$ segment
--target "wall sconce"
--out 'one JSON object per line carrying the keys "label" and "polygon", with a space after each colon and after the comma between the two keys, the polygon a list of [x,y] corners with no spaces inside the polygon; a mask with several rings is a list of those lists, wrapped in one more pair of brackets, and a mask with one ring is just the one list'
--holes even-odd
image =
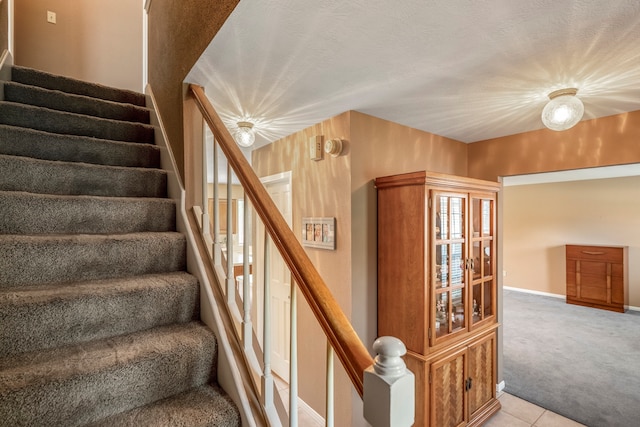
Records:
{"label": "wall sconce", "polygon": [[557,131],[562,131],[571,128],[580,121],[584,113],[584,106],[581,100],[575,96],[577,92],[577,88],[567,88],[554,91],[549,94],[550,101],[546,105],[543,110],[541,115],[542,121],[547,128]]}
{"label": "wall sconce", "polygon": [[253,123],[245,121],[236,122],[238,127],[235,133],[234,138],[239,146],[244,147],[250,147],[255,141],[255,131],[253,128]]}

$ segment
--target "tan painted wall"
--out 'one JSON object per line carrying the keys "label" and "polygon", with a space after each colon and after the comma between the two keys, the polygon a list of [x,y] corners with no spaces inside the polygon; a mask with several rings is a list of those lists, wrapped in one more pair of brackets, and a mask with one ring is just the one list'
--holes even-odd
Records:
{"label": "tan painted wall", "polygon": [[505,176],[623,164],[640,162],[640,150],[637,143],[640,138],[640,110],[633,112],[585,121],[566,131],[557,132],[546,129],[469,144],[469,176],[482,179],[496,180],[498,176]]}
{"label": "tan painted wall", "polygon": [[[350,292],[351,268],[351,251],[350,226],[351,220],[349,154],[334,158],[326,155],[323,161],[313,161],[309,159],[307,143],[311,136],[339,137],[349,139],[349,114],[345,113],[282,139],[253,152],[252,164],[258,176],[262,177],[288,171],[292,172],[292,202],[293,230],[300,240],[303,217],[336,217],[336,251],[306,248],[308,256],[316,267],[339,304],[349,318],[352,302]],[[325,411],[325,371],[326,339],[302,295],[298,293],[298,345],[300,397],[324,417]],[[338,367],[336,382],[336,425],[350,425],[351,413],[351,384],[343,370]]]}
{"label": "tan painted wall", "polygon": [[[142,91],[142,25],[143,9],[141,1],[121,0],[16,0],[15,5],[15,64],[120,88]],[[47,10],[57,14],[57,24],[48,23],[46,17]]]}
{"label": "tan painted wall", "polygon": [[629,245],[630,306],[640,307],[640,214],[640,177],[631,177],[505,187],[503,192],[504,212],[504,269],[508,273],[504,280],[504,285],[561,295],[565,295],[565,244]]}
{"label": "tan painted wall", "polygon": [[149,82],[156,98],[159,114],[163,120],[179,171],[183,179],[185,167],[183,117],[183,80],[237,4],[239,0],[199,0],[155,1],[151,4],[148,24],[149,30],[148,53]]}

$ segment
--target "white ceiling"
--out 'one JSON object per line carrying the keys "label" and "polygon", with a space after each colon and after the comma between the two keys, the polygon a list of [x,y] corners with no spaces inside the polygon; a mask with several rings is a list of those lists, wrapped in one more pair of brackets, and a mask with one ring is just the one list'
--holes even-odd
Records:
{"label": "white ceiling", "polygon": [[366,0],[241,0],[186,79],[204,86],[214,106],[232,132],[238,120],[249,120],[255,123],[258,134],[256,148],[348,110],[354,110],[467,143],[543,128],[540,113],[551,91],[564,87],[576,87],[585,107],[584,120],[640,109],[640,0],[408,0],[396,1]]}

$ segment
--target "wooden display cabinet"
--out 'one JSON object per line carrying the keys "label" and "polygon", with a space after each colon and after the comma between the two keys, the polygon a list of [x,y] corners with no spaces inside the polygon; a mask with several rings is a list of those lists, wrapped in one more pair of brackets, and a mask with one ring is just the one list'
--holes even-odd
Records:
{"label": "wooden display cabinet", "polygon": [[598,308],[619,312],[624,312],[628,306],[628,246],[566,245],[566,302],[568,303]]}
{"label": "wooden display cabinet", "polygon": [[[495,213],[499,183],[422,171],[379,178],[375,180],[378,196],[378,336],[390,335],[400,338],[408,348],[407,363],[416,375],[416,425],[478,425],[500,408],[495,391],[496,267],[496,218]],[[475,360],[476,350],[484,341],[492,343],[488,352],[491,376],[484,373],[474,380],[477,366],[469,361]],[[481,386],[467,388],[468,380]]]}

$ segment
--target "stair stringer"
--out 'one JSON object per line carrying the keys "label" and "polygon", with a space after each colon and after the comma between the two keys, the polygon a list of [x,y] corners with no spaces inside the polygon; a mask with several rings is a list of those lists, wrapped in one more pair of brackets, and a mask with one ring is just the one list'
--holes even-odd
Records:
{"label": "stair stringer", "polygon": [[11,53],[5,49],[0,55],[0,101],[4,101],[4,90],[3,81],[11,81],[11,68],[13,64],[13,59]]}
{"label": "stair stringer", "polygon": [[[243,426],[254,426],[259,427],[268,425],[259,402],[259,397],[254,393],[242,349],[235,339],[235,331],[226,329],[225,324],[233,325],[223,301],[216,300],[211,286],[218,286],[210,281],[186,211],[185,191],[161,117],[157,113],[157,104],[150,84],[145,87],[146,103],[150,111],[150,123],[155,129],[155,143],[161,150],[161,168],[167,172],[167,196],[176,202],[176,230],[185,235],[187,247],[187,271],[198,279],[200,286],[200,301],[201,319],[217,335],[219,348],[217,372],[219,384],[239,408]],[[227,316],[227,322],[223,321],[223,316]],[[214,275],[213,280],[217,280]]]}

